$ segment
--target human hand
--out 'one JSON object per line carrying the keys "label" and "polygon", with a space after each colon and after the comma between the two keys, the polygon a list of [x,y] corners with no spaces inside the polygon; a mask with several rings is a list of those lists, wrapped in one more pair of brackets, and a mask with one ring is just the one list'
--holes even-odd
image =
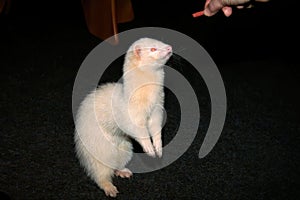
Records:
{"label": "human hand", "polygon": [[[232,6],[236,6],[238,8],[244,8],[244,7],[248,2],[249,4],[251,0],[206,0],[204,11],[204,15],[208,16],[212,16],[216,14],[219,10],[222,10],[225,16],[229,17],[232,13]],[[256,0],[254,1],[261,2],[267,2],[270,0]]]}

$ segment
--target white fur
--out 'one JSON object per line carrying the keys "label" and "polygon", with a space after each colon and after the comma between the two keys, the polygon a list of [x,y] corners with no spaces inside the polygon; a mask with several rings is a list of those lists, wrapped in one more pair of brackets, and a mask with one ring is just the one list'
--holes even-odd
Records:
{"label": "white fur", "polygon": [[[132,137],[140,143],[146,153],[151,156],[155,156],[155,152],[160,157],[162,154],[162,149],[161,132],[163,116],[163,106],[164,100],[163,83],[164,77],[163,66],[172,54],[172,47],[156,40],[148,38],[141,38],[131,45],[126,54],[123,70],[123,84],[117,83],[111,83],[103,85],[90,93],[83,101],[78,111],[75,123],[76,127],[75,136],[74,135],[76,152],[80,162],[89,176],[103,189],[108,196],[115,197],[118,193],[117,189],[112,183],[112,178],[114,174],[123,177],[129,177],[133,174],[124,166],[129,162],[132,157],[132,145],[128,137]],[[152,137],[153,145],[150,138],[150,137]]]}

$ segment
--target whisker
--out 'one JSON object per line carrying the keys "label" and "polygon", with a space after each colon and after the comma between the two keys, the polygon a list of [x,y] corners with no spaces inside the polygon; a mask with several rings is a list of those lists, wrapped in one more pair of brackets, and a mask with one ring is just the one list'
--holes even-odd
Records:
{"label": "whisker", "polygon": [[184,62],[183,61],[182,57],[178,55],[175,53],[174,52],[171,58],[168,63],[170,67],[171,67],[179,71],[183,71],[183,67],[182,67]]}
{"label": "whisker", "polygon": [[178,49],[172,52],[176,53],[181,52],[187,49],[184,47],[182,47]]}

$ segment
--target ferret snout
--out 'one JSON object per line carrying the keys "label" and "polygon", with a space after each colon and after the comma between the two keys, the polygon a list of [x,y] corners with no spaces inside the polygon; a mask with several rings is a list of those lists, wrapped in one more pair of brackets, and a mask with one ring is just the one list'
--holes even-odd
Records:
{"label": "ferret snout", "polygon": [[172,51],[172,47],[170,46],[168,46],[167,45],[166,50],[171,53]]}
{"label": "ferret snout", "polygon": [[169,45],[165,47],[165,54],[164,52],[165,56],[170,57],[171,56],[173,52],[172,51],[172,47]]}

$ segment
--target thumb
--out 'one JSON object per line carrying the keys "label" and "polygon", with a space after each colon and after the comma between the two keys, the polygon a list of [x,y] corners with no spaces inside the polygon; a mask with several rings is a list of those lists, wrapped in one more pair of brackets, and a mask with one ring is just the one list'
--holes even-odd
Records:
{"label": "thumb", "polygon": [[232,14],[232,8],[227,6],[226,6],[222,8],[222,10],[225,16],[228,17]]}

